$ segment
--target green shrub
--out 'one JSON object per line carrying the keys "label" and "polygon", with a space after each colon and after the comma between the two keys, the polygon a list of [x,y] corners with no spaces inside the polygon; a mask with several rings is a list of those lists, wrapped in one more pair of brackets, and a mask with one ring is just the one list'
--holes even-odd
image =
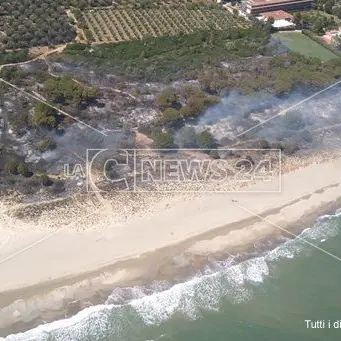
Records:
{"label": "green shrub", "polygon": [[190,95],[185,106],[180,109],[180,113],[184,118],[189,117],[195,117],[199,115],[210,106],[219,103],[220,101],[219,97],[214,96],[210,96],[205,93],[201,91],[194,93],[190,94]]}
{"label": "green shrub", "polygon": [[155,148],[163,149],[172,148],[174,144],[173,137],[171,133],[166,131],[162,131],[161,129],[154,129],[154,130],[151,135],[153,142]]}
{"label": "green shrub", "polygon": [[5,171],[10,174],[14,174],[14,175],[18,174],[18,168],[19,164],[17,160],[13,159],[9,159],[5,165]]}
{"label": "green shrub", "polygon": [[25,177],[29,177],[32,176],[32,172],[30,170],[28,165],[24,163],[22,163],[18,165],[17,170],[19,174]]}
{"label": "green shrub", "polygon": [[71,45],[69,43],[66,47],[66,50],[80,51],[84,51],[88,46],[88,45],[80,43],[75,43]]}
{"label": "green shrub", "polygon": [[78,105],[83,101],[85,102],[94,100],[98,95],[98,90],[94,88],[89,87],[85,87],[81,85],[76,82],[69,76],[63,76],[61,77],[57,77],[49,78],[45,83],[45,89],[49,98],[51,101],[59,103],[74,104]]}
{"label": "green shrub", "polygon": [[149,136],[151,136],[153,130],[153,126],[148,124],[144,124],[138,127],[138,132],[140,132],[142,134]]}
{"label": "green shrub", "polygon": [[35,106],[34,111],[34,115],[33,119],[34,123],[38,126],[44,126],[50,129],[55,128],[57,128],[59,121],[57,118],[58,115],[56,110],[43,103],[40,102]]}
{"label": "green shrub", "polygon": [[176,104],[177,102],[177,93],[176,89],[172,88],[166,88],[161,92],[157,98],[156,102],[159,107],[164,108],[170,107]]}
{"label": "green shrub", "polygon": [[297,152],[300,148],[298,144],[294,142],[285,142],[281,145],[283,146],[282,148],[283,152],[289,155],[292,155]]}
{"label": "green shrub", "polygon": [[15,51],[0,51],[0,65],[12,63],[16,63],[25,61],[29,59],[29,54],[27,49],[23,49],[25,50]]}
{"label": "green shrub", "polygon": [[270,143],[265,139],[260,139],[258,143],[259,143],[259,147],[262,149],[270,149],[271,147]]}
{"label": "green shrub", "polygon": [[20,80],[23,78],[24,74],[24,73],[20,68],[14,67],[4,67],[6,68],[2,69],[0,73],[0,77],[7,81],[15,84],[19,84]]}
{"label": "green shrub", "polygon": [[200,148],[205,149],[214,148],[216,147],[216,143],[214,138],[212,134],[209,131],[205,130],[197,135],[197,142]]}
{"label": "green shrub", "polygon": [[40,152],[44,152],[45,151],[54,149],[56,145],[55,144],[51,137],[47,136],[38,144],[37,148]]}
{"label": "green shrub", "polygon": [[166,108],[162,115],[162,121],[165,123],[174,123],[178,122],[181,118],[181,114],[180,114],[179,110],[172,108]]}

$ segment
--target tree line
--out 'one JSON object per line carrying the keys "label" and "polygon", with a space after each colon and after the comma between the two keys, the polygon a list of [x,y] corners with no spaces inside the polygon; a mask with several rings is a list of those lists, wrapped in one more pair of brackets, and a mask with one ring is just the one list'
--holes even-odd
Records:
{"label": "tree line", "polygon": [[187,35],[151,38],[129,41],[116,44],[102,44],[91,46],[76,44],[68,45],[64,52],[67,57],[72,59],[81,60],[85,62],[116,73],[135,80],[169,82],[177,79],[192,78],[202,71],[203,67],[209,65],[213,66],[224,60],[236,60],[246,57],[262,54],[270,35],[261,27],[244,28],[240,27],[231,27],[230,29],[220,30],[202,31]]}

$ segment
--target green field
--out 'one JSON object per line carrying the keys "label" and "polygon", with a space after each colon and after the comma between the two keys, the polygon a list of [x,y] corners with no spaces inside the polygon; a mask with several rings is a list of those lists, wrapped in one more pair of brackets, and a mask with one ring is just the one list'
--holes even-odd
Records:
{"label": "green field", "polygon": [[324,61],[327,61],[334,58],[339,57],[332,52],[300,32],[280,32],[273,34],[273,36],[280,39],[283,44],[288,47],[291,51],[299,53],[306,56],[315,57],[319,58]]}

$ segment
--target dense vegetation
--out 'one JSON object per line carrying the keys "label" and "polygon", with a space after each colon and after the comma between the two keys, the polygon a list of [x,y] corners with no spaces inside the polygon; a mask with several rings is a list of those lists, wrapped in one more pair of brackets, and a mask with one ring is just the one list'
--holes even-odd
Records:
{"label": "dense vegetation", "polygon": [[36,125],[38,126],[42,126],[48,128],[48,129],[57,128],[59,123],[63,120],[63,117],[59,115],[57,111],[43,103],[38,102],[35,107],[34,110],[34,116],[33,120]]}
{"label": "dense vegetation", "polygon": [[23,49],[25,50],[16,51],[12,51],[8,52],[4,51],[0,51],[0,65],[12,63],[16,63],[25,61],[29,59],[29,54],[27,49]]}
{"label": "dense vegetation", "polygon": [[308,12],[298,12],[294,14],[294,20],[298,28],[309,28],[314,33],[318,35],[323,35],[327,30],[337,29],[340,23],[338,19],[331,15],[329,15],[323,12],[315,11],[310,11]]}
{"label": "dense vegetation", "polygon": [[[76,109],[74,114],[76,114],[81,105],[86,105],[90,102],[95,100],[98,94],[98,90],[94,88],[84,86],[76,82],[70,76],[65,76],[61,77],[53,77],[47,79],[44,84],[44,88],[42,90],[50,102],[58,106],[59,105],[68,106],[69,109]],[[33,121],[35,125],[50,129],[54,129],[62,130],[63,128],[62,124],[65,120],[64,116],[59,114],[55,109],[43,103],[37,103],[34,109],[34,114]],[[52,144],[46,141],[37,149],[51,149]]]}
{"label": "dense vegetation", "polygon": [[[64,52],[64,57],[79,61],[83,61],[104,69],[109,69],[126,79],[133,78],[143,80],[159,80],[166,82],[182,78],[199,79],[202,88],[210,92],[219,92],[220,90],[238,88],[247,91],[268,90],[277,94],[288,92],[297,84],[305,84],[315,86],[321,86],[339,77],[341,73],[341,64],[339,59],[323,62],[316,58],[305,57],[294,53],[269,58],[249,59],[244,57],[259,55],[270,52],[266,45],[269,38],[269,31],[255,22],[251,28],[238,28],[220,31],[204,31],[185,36],[149,38],[143,41],[134,41],[115,44],[103,44],[91,47],[83,44],[69,45]],[[191,107],[175,108],[166,111],[167,105],[163,109],[165,122],[172,122],[187,116],[192,116],[201,111],[196,109],[193,101]],[[222,67],[221,62],[227,62],[229,67]],[[197,98],[195,104],[201,105]]]}
{"label": "dense vegetation", "polygon": [[[0,48],[15,49],[36,46],[54,45],[73,41],[76,36],[73,19],[68,17],[67,10],[72,8],[78,22],[89,41],[94,38],[86,22],[79,13],[87,9],[85,13],[91,13],[87,10],[94,7],[106,8],[114,4],[115,8],[127,10],[128,12],[134,9],[142,10],[167,5],[167,8],[172,5],[180,5],[176,0],[165,1],[135,0],[121,0],[113,2],[112,0],[5,0],[0,0]],[[191,8],[195,8],[196,4],[190,4]],[[95,24],[95,30],[98,30],[98,24]],[[131,17],[128,21],[131,26]],[[100,27],[103,19],[100,19]],[[206,3],[206,7],[211,6]],[[156,25],[155,30],[159,29]],[[128,28],[128,32],[132,31]]]}
{"label": "dense vegetation", "polygon": [[207,149],[207,152],[211,153],[210,149],[217,147],[217,144],[212,134],[207,130],[197,133],[193,127],[188,126],[184,126],[179,132],[179,140],[178,145],[175,145],[172,133],[172,130],[168,130],[162,129],[158,127],[154,128],[151,133],[151,137],[153,140],[153,144],[155,148],[162,149],[167,149],[179,147],[182,148],[194,148]]}
{"label": "dense vegetation", "polygon": [[5,34],[0,36],[0,45],[8,49],[12,49],[23,48],[42,45],[53,45],[72,41],[77,36],[74,28],[69,21],[65,8],[72,6],[83,8],[90,6],[103,6],[112,4],[112,0],[94,0],[90,1],[84,0],[12,0],[3,1],[0,1],[0,28]]}
{"label": "dense vegetation", "polygon": [[179,140],[177,145],[175,146],[173,137],[172,130],[168,130],[162,129],[158,127],[154,128],[151,133],[151,137],[153,140],[153,144],[155,148],[166,149],[178,147],[183,148],[196,148],[205,149],[213,156],[211,149],[217,147],[217,143],[213,136],[210,132],[206,130],[199,133],[196,132],[194,127],[188,126],[184,126],[179,132]]}
{"label": "dense vegetation", "polygon": [[83,102],[89,102],[95,100],[98,94],[98,90],[94,88],[85,87],[78,83],[74,81],[71,77],[67,76],[61,77],[52,77],[48,79],[45,83],[44,89],[46,92],[50,101],[61,104],[66,105],[74,105],[79,106]]}
{"label": "dense vegetation", "polygon": [[[23,68],[15,66],[8,66],[1,69],[0,73],[0,77],[16,85],[23,87],[32,85],[38,83],[44,83],[49,76],[44,69],[36,70],[27,68]],[[6,84],[1,83],[3,87]]]}
{"label": "dense vegetation", "polygon": [[51,45],[68,42],[74,39],[76,35],[75,31],[69,22],[65,9],[61,4],[61,1],[44,1],[36,0],[30,1],[10,0],[1,3],[0,11],[1,15],[1,23],[0,30],[5,32],[5,36],[2,37],[2,42],[7,49],[11,49],[22,48],[41,45]]}
{"label": "dense vegetation", "polygon": [[220,97],[209,95],[203,91],[197,86],[189,86],[187,85],[180,88],[169,87],[162,90],[156,98],[155,103],[162,112],[161,116],[150,124],[140,126],[139,131],[151,137],[154,143],[154,147],[159,148],[170,148],[174,147],[173,133],[180,129],[182,133],[179,135],[180,141],[176,144],[184,148],[213,148],[215,142],[212,136],[207,131],[198,134],[191,128],[184,126],[185,123],[197,118],[200,114],[210,106],[220,102]]}
{"label": "dense vegetation", "polygon": [[341,1],[339,0],[317,0],[316,2],[316,6],[318,10],[324,11],[329,14],[332,14],[341,19]]}
{"label": "dense vegetation", "polygon": [[174,143],[172,133],[169,131],[164,131],[159,128],[154,128],[151,133],[151,136],[153,140],[153,144],[155,148],[162,149],[168,149],[174,147]]}
{"label": "dense vegetation", "polygon": [[254,65],[254,61],[244,61],[243,66],[239,64],[230,66],[229,68],[212,68],[202,73],[199,79],[203,88],[209,91],[219,91],[223,89],[233,89],[238,88],[248,92],[264,90],[279,94],[287,93],[298,85],[305,85],[319,87],[327,84],[336,79],[339,79],[341,74],[341,58],[336,58],[325,63],[317,58],[307,57],[293,53],[289,53],[291,54],[278,56],[268,59],[259,59],[257,65]]}
{"label": "dense vegetation", "polygon": [[189,35],[166,37],[151,38],[141,41],[124,42],[115,45],[111,44],[103,44],[95,46],[78,45],[70,45],[64,50],[64,55],[75,60],[87,62],[106,69],[110,68],[117,73],[132,78],[138,78],[144,80],[159,80],[168,81],[182,77],[191,77],[199,72],[204,65],[214,65],[224,60],[234,59],[234,60],[263,53],[268,36],[264,30],[255,27],[251,28],[236,28],[220,31],[202,31]]}
{"label": "dense vegetation", "polygon": [[[160,123],[165,125],[172,126],[176,125],[188,119],[194,118],[198,116],[209,106],[220,102],[220,98],[215,96],[211,96],[201,90],[197,87],[192,87],[188,86],[180,90],[182,91],[180,92],[173,88],[167,88],[161,92],[157,99],[157,103],[161,110],[163,110],[162,117]],[[183,105],[179,102],[186,103]],[[180,96],[182,97],[180,102]]]}

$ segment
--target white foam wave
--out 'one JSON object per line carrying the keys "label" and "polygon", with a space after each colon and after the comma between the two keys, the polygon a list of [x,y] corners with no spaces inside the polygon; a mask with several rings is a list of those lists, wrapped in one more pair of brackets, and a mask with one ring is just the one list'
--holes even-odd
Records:
{"label": "white foam wave", "polygon": [[325,216],[317,221],[314,227],[306,229],[300,234],[299,238],[290,239],[262,256],[249,259],[233,266],[231,259],[224,262],[219,262],[215,266],[207,268],[199,275],[183,283],[176,284],[171,287],[166,282],[155,282],[152,286],[115,289],[109,297],[106,304],[87,308],[71,318],[43,325],[24,333],[8,336],[5,341],[42,341],[46,340],[65,341],[90,340],[94,341],[107,339],[108,334],[115,335],[117,340],[121,337],[123,332],[129,328],[132,320],[148,325],[159,324],[175,315],[180,314],[190,319],[197,319],[201,314],[202,310],[218,310],[222,299],[227,299],[234,303],[240,303],[252,299],[253,287],[260,284],[270,275],[270,265],[284,259],[292,259],[303,251],[312,248],[305,241],[316,244],[338,234],[340,227],[340,220],[334,218],[341,215],[341,212],[336,215]]}
{"label": "white foam wave", "polygon": [[137,299],[138,299],[166,290],[170,288],[170,283],[165,281],[154,281],[151,285],[145,286],[121,287],[115,288],[109,296],[105,303],[106,304],[125,304]]}
{"label": "white foam wave", "polygon": [[265,277],[269,275],[269,269],[264,257],[260,257],[253,260],[252,260],[248,266],[245,271],[247,278],[249,281],[261,283]]}

